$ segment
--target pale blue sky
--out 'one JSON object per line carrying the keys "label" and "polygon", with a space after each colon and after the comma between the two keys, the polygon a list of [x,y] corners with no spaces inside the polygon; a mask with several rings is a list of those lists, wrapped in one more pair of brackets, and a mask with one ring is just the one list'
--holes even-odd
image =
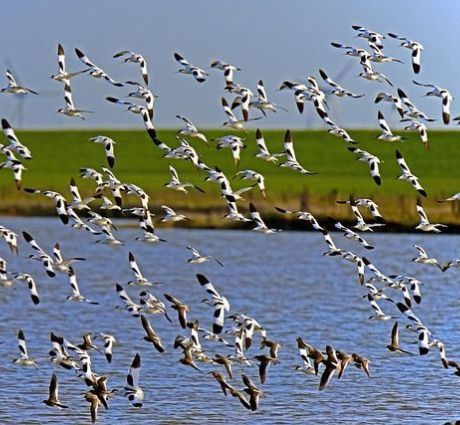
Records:
{"label": "pale blue sky", "polygon": [[[60,41],[66,50],[68,70],[83,68],[73,52],[77,46],[116,79],[121,81],[140,78],[137,65],[119,63],[111,56],[122,48],[142,53],[148,61],[151,87],[159,96],[156,107],[156,125],[160,127],[177,126],[176,114],[186,115],[200,127],[217,127],[226,119],[219,105],[223,83],[222,73],[212,70],[208,82],[199,85],[191,77],[173,73],[178,69],[171,53],[177,50],[197,66],[205,67],[214,59],[220,59],[236,64],[244,70],[236,76],[238,81],[254,89],[258,79],[263,78],[270,99],[290,109],[288,113],[281,111],[258,123],[262,127],[288,127],[321,126],[321,121],[313,113],[310,118],[296,112],[291,93],[275,91],[283,79],[304,79],[309,75],[316,75],[320,66],[333,77],[350,61],[354,62],[341,84],[357,92],[366,92],[364,99],[346,99],[331,103],[331,117],[346,128],[376,126],[376,108],[373,104],[374,95],[382,89],[391,90],[390,86],[369,82],[356,77],[361,70],[357,61],[342,55],[340,51],[331,47],[328,43],[335,41],[366,47],[365,40],[354,39],[351,25],[358,24],[382,33],[395,32],[419,41],[424,45],[420,81],[436,83],[451,90],[454,96],[460,89],[460,63],[457,58],[457,45],[460,38],[460,1],[334,0],[251,1],[247,0],[218,1],[88,0],[71,1],[61,0],[3,0],[2,5],[2,23],[0,27],[0,85],[6,85],[3,70],[12,67],[23,84],[40,92],[41,96],[31,96],[26,100],[23,125],[30,128],[79,127],[143,127],[139,118],[103,100],[108,95],[120,97],[127,91],[82,75],[72,80],[75,106],[96,111],[85,122],[54,113],[63,104],[62,85],[48,78],[57,69],[56,48]],[[398,47],[396,40],[386,40],[385,53],[400,58],[405,64],[382,64],[376,68],[411,95],[419,108],[440,119],[440,99],[421,99],[423,91],[410,83],[414,76],[411,69],[409,51]],[[14,125],[18,125],[17,102],[11,95],[0,95],[0,114],[11,119]],[[387,105],[381,109],[392,124],[398,121]],[[452,113],[460,113],[455,100]]]}

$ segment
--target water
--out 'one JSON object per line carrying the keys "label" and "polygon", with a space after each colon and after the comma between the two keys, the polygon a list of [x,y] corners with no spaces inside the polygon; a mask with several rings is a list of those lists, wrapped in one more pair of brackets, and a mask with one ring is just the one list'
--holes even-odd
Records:
{"label": "water", "polygon": [[[83,295],[100,302],[99,306],[65,301],[70,292],[66,275],[60,274],[54,279],[47,278],[40,264],[26,259],[31,250],[21,239],[20,256],[15,258],[2,242],[0,254],[9,261],[9,270],[29,271],[37,280],[42,303],[33,307],[24,284],[19,283],[16,290],[0,288],[0,366],[2,381],[0,388],[0,423],[43,424],[90,424],[89,407],[82,395],[86,385],[71,372],[55,368],[45,359],[50,347],[48,332],[52,331],[78,343],[81,334],[88,331],[113,333],[118,340],[111,365],[100,354],[93,352],[93,371],[110,374],[109,387],[121,387],[134,354],[138,351],[142,356],[141,385],[145,392],[144,408],[135,411],[123,397],[113,397],[107,411],[101,409],[97,423],[108,424],[289,423],[439,423],[460,418],[458,410],[458,377],[442,368],[436,349],[425,357],[396,355],[385,350],[393,322],[368,321],[371,310],[357,281],[355,269],[350,263],[321,255],[325,247],[318,233],[290,232],[267,236],[247,231],[159,230],[168,243],[154,246],[133,241],[136,229],[119,229],[119,238],[128,241],[122,248],[95,244],[88,233],[67,228],[54,219],[4,219],[0,223],[18,232],[27,229],[47,251],[59,240],[65,256],[85,256],[88,260],[75,266]],[[174,326],[158,315],[148,317],[167,347],[163,355],[142,339],[143,333],[139,320],[114,307],[119,303],[115,290],[115,282],[126,283],[131,277],[127,259],[129,250],[134,252],[141,269],[151,280],[165,282],[152,290],[161,296],[166,291],[186,301],[193,308],[190,317],[209,327],[212,321],[212,308],[200,303],[205,294],[193,274],[203,272],[230,301],[233,312],[244,312],[256,318],[268,331],[269,337],[281,343],[280,363],[271,367],[266,384],[260,386],[266,393],[258,412],[248,412],[234,397],[225,398],[214,380],[178,363],[180,352],[171,349],[175,335],[187,333],[178,326],[173,310]],[[438,338],[445,342],[448,356],[455,359],[460,347],[459,324],[458,269],[441,273],[438,269],[409,262],[415,254],[413,243],[424,245],[430,255],[444,259],[458,256],[458,236],[428,236],[416,234],[374,234],[367,237],[377,248],[366,255],[385,273],[407,273],[422,280],[423,303],[413,309]],[[324,391],[317,392],[318,378],[294,372],[294,365],[301,364],[296,345],[297,335],[322,349],[327,343],[347,352],[358,352],[371,360],[371,379],[350,365],[340,382],[335,377]],[[41,358],[38,369],[19,367],[11,362],[17,355],[16,334],[18,327],[25,331],[30,355]],[[61,401],[72,407],[67,412],[49,408],[40,402],[47,397],[49,380],[53,369],[58,375]],[[189,253],[184,247],[189,244],[215,256],[225,264],[224,268],[212,263],[196,266],[186,264]],[[400,342],[402,347],[415,352],[414,335],[401,329]],[[359,246],[333,233],[337,245],[362,253]],[[201,341],[210,353],[227,351],[214,343]],[[399,316],[390,304],[380,303],[384,311]],[[257,340],[247,355],[259,354]],[[257,368],[244,369],[257,381]],[[139,288],[128,288],[135,301]],[[218,367],[200,365],[207,372]],[[408,322],[400,316],[400,329]]]}

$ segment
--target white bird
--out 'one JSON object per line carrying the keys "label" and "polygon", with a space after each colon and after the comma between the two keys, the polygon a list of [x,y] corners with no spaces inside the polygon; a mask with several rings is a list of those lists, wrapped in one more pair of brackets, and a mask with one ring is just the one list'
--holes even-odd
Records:
{"label": "white bird", "polygon": [[66,71],[65,54],[63,46],[59,42],[57,50],[58,59],[58,63],[59,73],[51,75],[50,79],[51,78],[59,82],[63,82],[68,85],[70,79],[75,76],[88,72],[91,69],[86,69],[79,71],[70,73]]}
{"label": "white bird", "polygon": [[7,120],[4,117],[1,121],[3,133],[9,142],[7,149],[8,149],[16,153],[25,159],[31,159],[33,158],[29,149],[19,141],[13,129]]}
{"label": "white bird", "polygon": [[68,272],[69,283],[72,291],[72,295],[67,296],[67,300],[71,301],[80,302],[86,302],[93,305],[98,305],[99,303],[91,300],[81,295],[76,275],[72,267],[70,266],[69,265],[67,274]]}
{"label": "white bird", "polygon": [[396,156],[397,162],[400,167],[403,173],[397,177],[398,179],[408,181],[415,189],[420,194],[425,197],[428,196],[426,192],[419,182],[418,177],[413,174],[407,164],[404,158],[400,152],[396,149]]}
{"label": "white bird", "polygon": [[14,363],[23,366],[36,366],[36,360],[29,356],[26,343],[26,339],[24,333],[21,328],[20,330],[19,328],[17,335],[19,354],[19,358],[13,360]]}
{"label": "white bird", "polygon": [[223,97],[221,99],[221,104],[224,110],[224,111],[230,120],[225,122],[221,125],[233,128],[237,130],[241,130],[247,132],[247,131],[244,126],[245,122],[248,121],[252,121],[260,119],[261,117],[252,118],[250,119],[237,119],[233,112],[228,104],[227,100]]}
{"label": "white bird", "polygon": [[418,245],[414,245],[414,247],[418,252],[418,257],[412,258],[412,260],[411,261],[422,264],[433,265],[437,266],[439,269],[443,271],[443,267],[440,265],[439,261],[435,258],[429,257],[425,250],[420,246]]}
{"label": "white bird", "polygon": [[123,395],[127,397],[132,406],[136,408],[141,408],[143,404],[144,394],[143,390],[139,385],[140,372],[141,366],[141,358],[138,352],[135,356],[129,369]]}
{"label": "white bird", "polygon": [[358,76],[359,76],[370,81],[386,82],[392,87],[394,86],[393,85],[389,79],[383,74],[373,70],[371,67],[363,64],[362,63],[364,71],[358,74]]}
{"label": "white bird", "polygon": [[103,145],[106,158],[110,168],[113,168],[115,164],[115,156],[114,147],[116,143],[114,140],[106,136],[98,135],[90,138],[89,140],[94,143]]}
{"label": "white bird", "polygon": [[297,220],[303,220],[307,221],[312,225],[313,229],[323,232],[325,228],[321,227],[315,217],[309,212],[305,211],[292,211],[284,209],[277,207],[274,208],[279,212],[283,214],[290,215],[295,215]]}
{"label": "white bird", "polygon": [[400,98],[385,92],[382,92],[378,93],[374,101],[376,104],[382,101],[388,102],[393,104],[401,117],[402,118],[404,117],[404,113],[401,99]]}
{"label": "white bird", "polygon": [[225,312],[228,312],[230,309],[230,305],[228,301],[224,296],[220,295],[208,278],[202,274],[197,274],[196,277],[201,286],[203,286],[207,293],[212,296],[210,300],[206,299],[202,301],[211,306],[215,308],[214,317],[214,321],[213,325],[212,332],[217,335],[221,333],[223,329],[225,320]]}
{"label": "white bird", "polygon": [[10,169],[13,173],[13,178],[15,182],[16,189],[19,190],[22,188],[22,173],[28,169],[20,161],[15,158],[13,152],[6,148],[1,148],[0,151],[3,153],[7,153],[8,157],[4,162],[0,163],[0,169]]}
{"label": "white bird", "polygon": [[220,70],[224,72],[225,83],[226,87],[231,86],[234,84],[234,72],[237,71],[241,71],[241,68],[237,67],[233,65],[219,60],[214,60],[210,65],[210,67],[216,69]]}
{"label": "white bird", "polygon": [[328,133],[337,137],[343,138],[342,139],[346,142],[352,144],[356,144],[357,142],[351,138],[351,137],[346,130],[340,127],[328,117],[327,116],[323,119],[326,124],[327,124],[328,128]]}
{"label": "white bird", "polygon": [[263,197],[266,198],[265,178],[262,174],[253,170],[243,170],[236,173],[235,177],[237,177],[243,180],[251,180],[255,181]]}
{"label": "white bird", "polygon": [[410,118],[417,119],[422,119],[426,121],[431,122],[435,121],[435,119],[430,118],[424,113],[417,108],[402,89],[398,88],[397,91],[399,96],[401,100],[408,109],[403,111],[404,115]]}
{"label": "white bird", "polygon": [[171,208],[165,205],[162,205],[161,208],[165,211],[166,215],[162,218],[161,222],[174,222],[186,220],[186,221],[190,221],[190,219],[184,215],[182,214],[178,214]]}
{"label": "white bird", "polygon": [[[372,228],[375,227],[380,227],[386,225],[380,222],[376,223],[367,223],[365,222],[363,217],[359,210],[357,205],[353,197],[351,195],[350,197],[350,205],[352,212],[355,217],[357,221],[356,225],[352,226],[356,229],[363,232],[370,231],[368,232],[373,232]],[[381,221],[383,220],[378,220]]]}
{"label": "white bird", "polygon": [[335,227],[339,230],[344,232],[344,236],[348,239],[352,240],[357,241],[365,248],[369,250],[371,250],[375,248],[371,245],[363,238],[358,234],[350,229],[344,226],[339,222],[335,223]]}
{"label": "white bird", "polygon": [[197,138],[209,145],[208,141],[206,137],[203,133],[199,132],[197,128],[190,120],[185,117],[180,115],[176,115],[176,119],[177,118],[183,121],[185,125],[185,127],[181,129],[177,132],[177,134],[191,137],[192,138]]}
{"label": "white bird", "polygon": [[48,190],[43,191],[38,189],[29,188],[25,188],[24,191],[34,194],[41,194],[54,201],[55,205],[56,212],[59,218],[64,225],[68,224],[69,220],[69,216],[66,210],[66,206],[67,202],[65,198],[59,193],[54,191]]}
{"label": "white bird", "polygon": [[13,275],[14,279],[25,282],[27,284],[29,291],[30,296],[32,301],[34,305],[40,304],[40,300],[35,280],[33,278],[30,274],[22,273],[13,273]]}
{"label": "white bird", "polygon": [[64,87],[64,99],[66,104],[65,108],[59,108],[56,113],[60,113],[69,117],[76,117],[80,118],[84,120],[85,118],[83,114],[86,113],[92,113],[92,111],[76,109],[73,102],[72,93],[70,83],[66,83]]}
{"label": "white bird", "polygon": [[424,50],[423,46],[419,42],[411,40],[407,38],[397,35],[393,33],[387,33],[392,38],[400,40],[401,42],[400,46],[407,48],[411,50],[412,64],[413,70],[415,74],[419,74],[421,67],[421,51]]}
{"label": "white bird", "polygon": [[187,189],[185,188],[190,187],[194,188],[197,190],[203,193],[205,192],[202,189],[195,185],[191,183],[187,182],[181,182],[179,178],[178,174],[176,170],[173,166],[169,165],[169,170],[171,174],[171,181],[168,181],[170,182],[164,184],[165,187],[181,192],[187,194],[189,193]]}
{"label": "white bird", "polygon": [[5,93],[17,95],[28,94],[33,94],[38,95],[38,93],[32,90],[17,84],[17,83],[11,71],[10,70],[6,70],[6,75],[8,82],[8,86],[0,90],[1,93]]}
{"label": "white bird", "polygon": [[133,317],[139,317],[142,307],[138,304],[134,303],[134,302],[123,287],[123,286],[117,283],[116,285],[116,289],[118,297],[122,300],[124,305],[123,307],[129,312],[130,312]]}
{"label": "white bird", "polygon": [[250,215],[252,220],[256,225],[257,226],[251,230],[266,234],[271,234],[276,233],[282,231],[278,229],[276,229],[268,228],[265,223],[262,219],[259,212],[257,210],[253,203],[250,203],[249,206]]}
{"label": "white bird", "polygon": [[147,63],[143,56],[137,53],[136,53],[129,51],[125,50],[119,52],[112,56],[115,58],[124,57],[124,63],[137,63],[140,65],[142,76],[144,81],[148,86],[149,82],[147,66]]}
{"label": "white bird", "polygon": [[203,83],[209,75],[202,69],[192,65],[181,55],[177,53],[174,53],[174,57],[177,62],[183,67],[176,72],[190,75],[192,75],[198,83]]}
{"label": "white bird", "polygon": [[352,29],[358,32],[358,33],[357,37],[361,37],[367,39],[369,43],[373,43],[377,45],[377,47],[381,48],[383,47],[382,42],[383,39],[385,39],[385,36],[374,31],[368,29],[361,26],[356,25],[352,25]]}
{"label": "white bird", "polygon": [[113,347],[117,342],[116,338],[113,335],[105,333],[100,333],[99,336],[103,339],[104,343],[104,353],[107,361],[110,363],[112,362],[113,352]]}
{"label": "white bird", "polygon": [[225,218],[232,221],[238,221],[247,222],[251,221],[251,220],[247,218],[242,214],[238,211],[238,208],[235,201],[229,201],[227,198],[227,202],[228,212],[224,215],[224,219]]}
{"label": "white bird", "polygon": [[187,249],[191,251],[192,253],[192,258],[189,258],[187,261],[188,264],[201,264],[210,261],[214,261],[222,267],[223,267],[223,263],[217,259],[212,256],[208,255],[203,255],[196,249],[191,246],[187,246]]}
{"label": "white bird", "polygon": [[246,146],[241,138],[236,136],[230,135],[226,135],[228,136],[224,136],[214,139],[218,142],[216,146],[217,149],[222,149],[227,148],[231,150],[234,161],[236,166],[240,166],[239,165],[241,159],[240,154],[241,156],[241,150],[246,148]]}
{"label": "white bird", "polygon": [[433,96],[438,97],[442,99],[442,113],[443,123],[448,126],[451,116],[450,112],[450,108],[453,98],[450,92],[446,89],[437,86],[432,84],[423,84],[413,80],[413,83],[419,86],[426,87],[432,89],[426,93],[425,96]]}
{"label": "white bird", "polygon": [[127,282],[127,285],[146,286],[152,286],[152,284],[148,279],[144,277],[136,261],[133,253],[129,251],[129,255],[128,257],[130,266],[132,271],[133,271],[135,278],[135,280]]}
{"label": "white bird", "polygon": [[16,254],[17,256],[18,252],[18,245],[17,234],[11,230],[1,225],[0,226],[0,236],[4,238],[6,242],[12,253]]}
{"label": "white bird", "polygon": [[443,200],[438,200],[439,203],[448,202],[450,202],[460,200],[460,192],[459,192]]}
{"label": "white bird", "polygon": [[379,165],[381,161],[378,157],[364,150],[353,147],[348,147],[349,151],[359,156],[358,161],[367,162],[372,178],[379,187],[381,184],[381,178],[379,169]]}
{"label": "white bird", "polygon": [[405,125],[404,129],[406,130],[410,130],[417,131],[419,134],[421,140],[426,150],[430,150],[429,143],[429,142],[427,130],[427,126],[423,123],[414,119],[404,119],[400,121],[403,122],[407,122],[410,124]]}
{"label": "white bird", "polygon": [[285,153],[271,154],[269,151],[266,145],[265,139],[264,138],[260,129],[256,129],[256,143],[258,150],[258,154],[257,152],[254,156],[268,162],[277,163],[278,161],[278,157],[285,155],[283,154]]}
{"label": "white bird", "polygon": [[286,156],[286,161],[278,165],[280,167],[289,168],[294,170],[302,174],[317,174],[317,173],[309,171],[303,168],[296,159],[296,155],[294,150],[293,141],[290,130],[287,130],[285,134],[284,141],[284,149]]}
{"label": "white bird", "polygon": [[344,97],[360,98],[364,96],[364,94],[354,94],[350,91],[345,89],[328,77],[328,75],[321,69],[319,69],[319,73],[324,81],[328,84],[333,88],[332,93],[336,96],[341,98]]}
{"label": "white bird", "polygon": [[69,273],[70,267],[74,263],[82,261],[86,261],[86,258],[79,257],[65,258],[62,255],[59,243],[56,243],[53,248],[53,254],[55,258],[53,262],[53,267],[58,271],[65,273]]}
{"label": "white bird", "polygon": [[369,293],[368,293],[367,297],[369,302],[371,306],[374,310],[375,311],[374,315],[370,316],[369,319],[375,319],[385,321],[389,320],[393,317],[392,316],[385,314],[377,303],[374,297],[374,296]]}
{"label": "white bird", "polygon": [[48,276],[55,277],[55,272],[53,267],[54,263],[53,259],[41,248],[29,233],[23,231],[22,234],[27,243],[39,254],[37,255],[30,255],[29,258],[40,261],[43,265]]}
{"label": "white bird", "polygon": [[441,233],[441,230],[438,228],[441,227],[447,228],[447,226],[442,224],[434,224],[429,222],[427,215],[421,203],[420,199],[417,199],[417,204],[416,209],[419,216],[420,220],[419,224],[414,228],[420,230],[427,232]]}
{"label": "white bird", "polygon": [[251,107],[260,110],[265,117],[266,115],[266,109],[276,113],[278,108],[283,110],[287,112],[287,109],[284,108],[268,100],[268,97],[265,90],[263,81],[259,80],[257,84],[257,88],[258,96],[253,99],[249,101],[249,107]]}
{"label": "white bird", "polygon": [[[384,222],[383,217],[379,210],[379,206],[372,200],[367,198],[361,198],[355,199],[352,197],[348,200],[336,200],[336,203],[341,204],[347,204],[364,207],[368,209],[371,213],[374,219],[379,222]],[[352,210],[354,213],[353,209]]]}
{"label": "white bird", "polygon": [[89,59],[79,48],[75,48],[75,53],[82,63],[89,67],[89,72],[88,70],[89,75],[97,79],[103,79],[109,82],[113,85],[117,87],[123,87],[123,84],[115,81],[104,71],[93,63]]}
{"label": "white bird", "polygon": [[378,139],[387,142],[395,142],[400,141],[402,140],[402,136],[396,135],[393,134],[381,111],[378,111],[378,119],[379,125],[382,130],[382,134],[378,135]]}

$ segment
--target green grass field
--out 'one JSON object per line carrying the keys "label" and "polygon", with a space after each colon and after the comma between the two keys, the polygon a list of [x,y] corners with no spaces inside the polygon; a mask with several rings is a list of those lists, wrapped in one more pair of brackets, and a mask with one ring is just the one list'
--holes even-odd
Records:
{"label": "green grass field", "polygon": [[[265,174],[268,196],[265,201],[255,188],[246,197],[254,202],[265,213],[273,212],[272,205],[294,208],[306,207],[313,213],[323,217],[331,215],[343,219],[350,217],[348,208],[334,204],[335,199],[348,197],[351,192],[357,197],[371,197],[381,204],[383,215],[397,223],[411,223],[416,221],[415,208],[416,193],[408,183],[394,179],[400,172],[395,159],[395,149],[399,149],[429,195],[425,205],[432,218],[458,224],[457,206],[450,204],[438,204],[436,200],[460,191],[460,133],[453,131],[430,131],[431,151],[425,151],[416,133],[404,133],[407,138],[403,143],[387,143],[376,140],[379,131],[351,130],[350,135],[359,142],[359,147],[377,155],[384,161],[381,165],[382,187],[377,187],[371,178],[366,164],[355,160],[356,156],[349,152],[345,142],[322,131],[299,131],[292,132],[298,160],[306,169],[317,172],[317,175],[303,176],[291,170],[280,168],[253,157],[256,151],[254,130],[241,136],[246,138],[247,147],[243,152],[239,170],[252,169]],[[21,141],[31,149],[34,159],[25,163],[28,169],[23,178],[23,186],[44,189],[53,189],[68,195],[68,183],[72,176],[76,178],[83,195],[90,195],[94,182],[79,178],[79,167],[99,168],[106,164],[103,148],[88,141],[89,137],[99,134],[109,136],[117,142],[115,173],[120,180],[141,185],[151,196],[153,208],[163,203],[190,211],[220,214],[226,204],[219,196],[215,184],[203,182],[204,174],[197,171],[190,162],[162,159],[162,153],[151,141],[144,131],[79,130],[75,131],[27,131],[17,132]],[[10,170],[0,170],[0,212],[4,214],[43,214],[52,211],[51,200],[16,190]],[[191,140],[203,161],[210,166],[218,165],[230,178],[237,170],[229,150],[217,150],[211,141],[211,149],[199,140]],[[175,165],[182,180],[193,182],[205,190],[207,194],[195,193],[187,196],[162,187],[169,180],[168,163]],[[263,133],[270,151],[282,152],[284,131],[267,131]],[[173,130],[160,130],[157,136],[173,147],[176,143]],[[211,130],[204,132],[209,139],[233,132]],[[246,184],[234,181],[234,190]],[[247,205],[242,201],[242,209]]]}

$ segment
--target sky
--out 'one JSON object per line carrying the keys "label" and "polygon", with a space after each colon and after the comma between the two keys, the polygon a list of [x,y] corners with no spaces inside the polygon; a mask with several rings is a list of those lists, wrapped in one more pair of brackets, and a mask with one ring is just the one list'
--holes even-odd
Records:
{"label": "sky", "polygon": [[[263,79],[269,98],[274,102],[287,108],[289,112],[281,111],[253,124],[265,128],[299,128],[324,126],[309,104],[302,116],[295,109],[292,93],[278,90],[282,80],[305,80],[310,74],[320,79],[317,69],[322,68],[333,78],[348,69],[340,83],[354,92],[367,94],[361,99],[334,99],[329,102],[331,118],[345,128],[376,127],[379,106],[391,125],[398,125],[397,116],[387,103],[375,107],[373,100],[379,91],[396,92],[396,87],[403,88],[421,110],[439,120],[429,127],[440,126],[441,105],[439,98],[423,98],[424,90],[414,85],[409,50],[398,47],[398,41],[386,39],[384,53],[401,59],[405,64],[392,63],[376,65],[376,69],[389,77],[395,87],[357,78],[361,69],[357,59],[344,56],[343,52],[330,46],[331,41],[367,48],[366,40],[355,38],[351,25],[361,25],[381,33],[394,32],[421,42],[425,49],[422,55],[422,70],[417,79],[422,82],[437,84],[450,90],[454,96],[460,89],[460,63],[457,59],[457,43],[460,38],[460,1],[334,0],[312,1],[300,0],[272,1],[150,0],[40,0],[3,0],[2,5],[3,20],[0,29],[0,87],[7,85],[2,69],[10,68],[22,84],[39,92],[39,96],[30,95],[20,100],[10,95],[0,94],[0,115],[10,119],[13,126],[25,128],[142,128],[142,119],[105,100],[106,96],[123,97],[129,91],[83,75],[71,79],[75,107],[95,111],[84,121],[56,114],[57,109],[64,106],[63,85],[48,78],[57,71],[57,43],[62,43],[66,52],[68,71],[79,70],[84,66],[73,53],[76,46],[117,81],[140,79],[139,67],[134,64],[124,64],[112,57],[115,52],[126,49],[141,53],[148,62],[151,89],[158,95],[155,111],[156,127],[175,127],[179,125],[176,114],[185,115],[201,128],[219,127],[226,119],[220,104],[224,82],[222,72],[209,70],[211,75],[205,83],[199,84],[190,76],[175,73],[179,65],[173,60],[173,52],[179,52],[195,65],[205,68],[216,58],[243,68],[234,79],[255,91],[257,80]],[[453,116],[460,114],[460,108],[454,99]]]}

